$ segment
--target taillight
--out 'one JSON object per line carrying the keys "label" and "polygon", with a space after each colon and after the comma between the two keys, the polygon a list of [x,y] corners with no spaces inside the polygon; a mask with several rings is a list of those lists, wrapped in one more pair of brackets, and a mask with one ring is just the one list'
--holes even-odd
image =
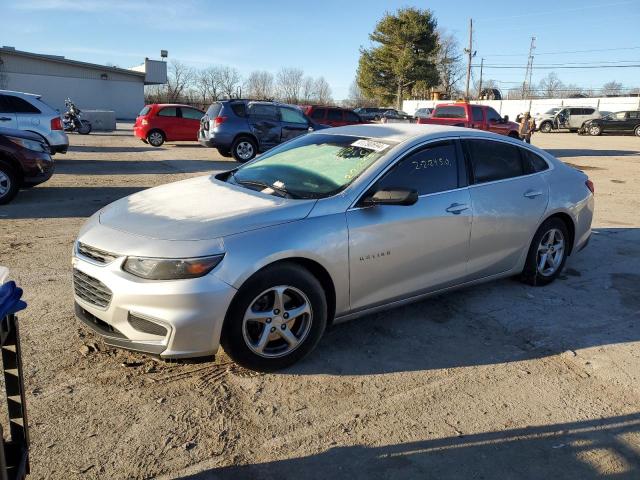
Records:
{"label": "taillight", "polygon": [[213,124],[214,128],[218,127],[220,125],[226,121],[228,117],[226,116],[218,116],[214,119]]}
{"label": "taillight", "polygon": [[595,193],[594,189],[594,185],[592,181],[588,179],[585,183],[585,184],[587,187],[591,192],[593,194]]}
{"label": "taillight", "polygon": [[148,121],[146,118],[143,118],[141,121],[141,125],[146,126],[144,125],[148,125],[149,122]]}
{"label": "taillight", "polygon": [[60,117],[56,117],[52,119],[51,120],[51,130],[63,130],[62,123]]}

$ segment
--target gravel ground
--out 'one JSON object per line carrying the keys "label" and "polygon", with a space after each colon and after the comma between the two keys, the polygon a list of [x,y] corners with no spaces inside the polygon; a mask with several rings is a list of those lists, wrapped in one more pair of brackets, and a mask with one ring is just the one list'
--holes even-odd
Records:
{"label": "gravel ground", "polygon": [[106,347],[97,337],[80,327],[73,314],[70,263],[71,244],[85,218],[105,204],[138,190],[232,166],[213,150],[186,143],[151,148],[131,137],[130,126],[122,123],[114,134],[72,135],[70,153],[56,156],[57,173],[48,183],[21,193],[11,205],[0,207],[0,260],[24,288],[29,308],[20,315],[31,440],[32,478],[95,478],[288,479],[487,478],[640,478],[640,180],[640,139],[632,137],[582,137],[569,133],[537,134],[533,142],[589,173],[596,186],[595,232],[589,248],[571,258],[561,279],[548,287],[532,288],[509,279],[478,286],[330,328],[316,351],[299,365],[279,374],[255,374],[236,367],[221,353],[215,362],[166,363]]}

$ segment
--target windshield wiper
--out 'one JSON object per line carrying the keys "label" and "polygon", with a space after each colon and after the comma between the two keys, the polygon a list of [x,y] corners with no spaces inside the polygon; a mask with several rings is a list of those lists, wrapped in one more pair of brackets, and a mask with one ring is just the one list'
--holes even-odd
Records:
{"label": "windshield wiper", "polygon": [[262,190],[269,189],[273,191],[278,193],[281,197],[295,199],[303,198],[298,195],[293,194],[282,187],[276,187],[263,182],[251,180],[240,181],[234,178],[235,182],[236,182],[240,185],[251,187],[252,186],[260,187]]}

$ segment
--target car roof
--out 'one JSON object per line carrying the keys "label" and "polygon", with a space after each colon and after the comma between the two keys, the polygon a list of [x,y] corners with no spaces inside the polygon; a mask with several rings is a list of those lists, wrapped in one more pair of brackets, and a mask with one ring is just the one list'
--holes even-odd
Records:
{"label": "car roof", "polygon": [[168,107],[185,107],[192,108],[200,110],[198,107],[190,106],[192,105],[173,103],[160,103],[156,104],[150,104],[147,106],[151,106],[155,105],[161,108]]}
{"label": "car roof", "polygon": [[392,124],[386,124],[359,124],[320,130],[313,133],[316,134],[323,134],[328,133],[333,134],[386,140],[399,143],[411,140],[424,139],[435,136],[444,135],[466,134],[470,133],[491,137],[496,134],[481,134],[485,133],[474,129],[464,129],[457,127],[442,125],[433,125],[411,124],[396,123]]}
{"label": "car roof", "polygon": [[6,90],[0,90],[0,94],[20,95],[25,96],[37,98],[39,99],[42,95],[36,94],[16,91]]}

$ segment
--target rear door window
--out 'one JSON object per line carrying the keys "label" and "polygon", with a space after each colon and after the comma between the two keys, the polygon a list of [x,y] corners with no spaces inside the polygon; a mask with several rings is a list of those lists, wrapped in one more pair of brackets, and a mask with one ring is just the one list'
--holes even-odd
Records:
{"label": "rear door window", "polygon": [[482,122],[484,119],[484,115],[482,107],[476,106],[472,106],[473,121]]}
{"label": "rear door window", "polygon": [[166,117],[177,117],[177,108],[175,107],[167,107],[160,110],[157,115],[159,116]]}
{"label": "rear door window", "polygon": [[311,118],[315,120],[322,120],[324,119],[326,110],[324,109],[318,108],[320,109],[315,109],[312,111]]}
{"label": "rear door window", "polygon": [[30,103],[23,99],[22,98],[10,95],[5,95],[5,102],[7,106],[8,112],[15,113],[31,113],[38,114],[42,112]]}
{"label": "rear door window", "polygon": [[595,109],[591,108],[584,108],[583,110],[583,114],[586,115],[592,115],[595,111]]}
{"label": "rear door window", "polygon": [[465,108],[461,106],[447,106],[445,107],[437,107],[433,115],[433,118],[466,118]]}
{"label": "rear door window", "polygon": [[328,121],[332,121],[341,122],[343,119],[343,114],[341,110],[335,109],[328,109],[327,118]]}
{"label": "rear door window", "polygon": [[248,115],[254,119],[265,120],[278,121],[278,109],[274,105],[260,104],[255,103],[249,104],[248,111]]}
{"label": "rear door window", "polygon": [[472,165],[474,180],[476,184],[511,178],[523,175],[524,171],[518,147],[503,142],[488,140],[474,140],[464,140],[465,146]]}
{"label": "rear door window", "polygon": [[419,195],[441,192],[458,188],[458,162],[455,143],[450,141],[430,145],[413,153],[400,160],[376,185],[380,188],[405,188],[417,190]]}
{"label": "rear door window", "polygon": [[540,172],[548,169],[549,167],[547,163],[543,158],[527,149],[520,149],[522,155],[524,166],[524,172],[528,174]]}

